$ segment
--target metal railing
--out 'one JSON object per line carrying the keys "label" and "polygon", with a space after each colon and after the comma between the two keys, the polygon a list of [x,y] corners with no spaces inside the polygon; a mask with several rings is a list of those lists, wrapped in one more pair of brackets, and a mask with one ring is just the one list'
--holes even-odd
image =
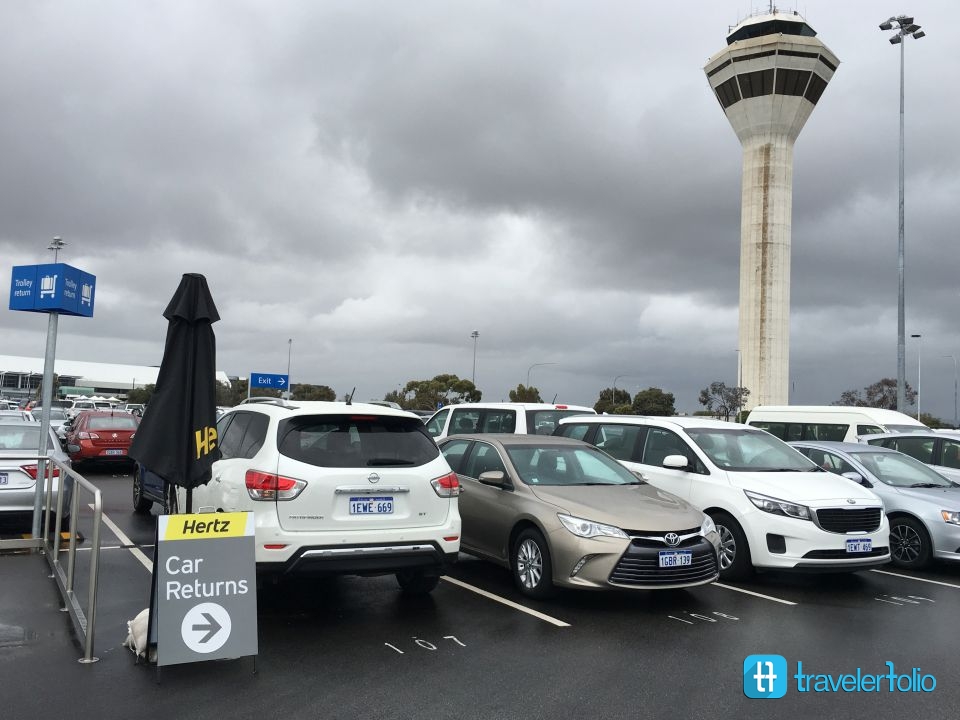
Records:
{"label": "metal railing", "polygon": [[[42,536],[33,538],[0,540],[0,550],[22,548],[35,549],[45,553],[52,572],[51,578],[55,579],[64,602],[63,610],[69,614],[74,628],[84,645],[84,656],[78,660],[82,663],[94,663],[100,659],[93,656],[100,549],[100,535],[102,520],[102,499],[100,490],[70,467],[51,457],[35,455],[14,459],[37,462],[37,483],[43,478],[43,503]],[[75,592],[75,579],[77,544],[77,525],[79,513],[81,488],[93,495],[93,525],[91,543],[91,555],[88,581],[86,613],[80,603]],[[69,520],[69,539],[66,572],[60,560],[64,496],[68,478],[73,481],[70,495]],[[52,507],[55,468],[59,470],[55,513]],[[54,525],[50,524],[51,512],[54,512]]]}

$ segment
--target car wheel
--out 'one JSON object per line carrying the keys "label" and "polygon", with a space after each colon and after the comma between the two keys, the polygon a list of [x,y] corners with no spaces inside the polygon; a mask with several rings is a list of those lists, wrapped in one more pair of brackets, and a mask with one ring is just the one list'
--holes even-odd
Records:
{"label": "car wheel", "polygon": [[921,523],[910,517],[903,516],[890,519],[890,531],[891,557],[893,564],[899,567],[915,569],[924,567],[929,562],[931,555],[931,542],[925,529]]}
{"label": "car wheel", "polygon": [[396,573],[396,578],[404,594],[412,595],[424,595],[429,593],[437,587],[439,580],[439,576],[435,574],[429,574],[422,570],[404,570]]}
{"label": "car wheel", "polygon": [[133,486],[133,507],[135,512],[143,514],[148,513],[152,507],[153,503],[150,499],[144,497],[141,472],[139,465],[134,473]]}
{"label": "car wheel", "polygon": [[512,555],[512,567],[515,584],[522,594],[531,597],[541,599],[548,597],[554,592],[552,577],[552,565],[549,550],[544,538],[538,530],[529,528],[520,533],[515,542]]}
{"label": "car wheel", "polygon": [[748,542],[744,533],[738,522],[729,514],[722,512],[717,512],[711,515],[720,537],[719,562],[721,579],[742,579],[750,577],[753,573],[753,569]]}

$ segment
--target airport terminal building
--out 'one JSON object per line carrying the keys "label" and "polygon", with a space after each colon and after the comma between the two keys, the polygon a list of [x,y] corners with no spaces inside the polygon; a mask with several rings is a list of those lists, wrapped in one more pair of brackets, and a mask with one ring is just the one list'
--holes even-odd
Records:
{"label": "airport terminal building", "polygon": [[[57,376],[57,398],[69,395],[95,395],[123,397],[132,389],[156,383],[160,366],[150,366],[102,363],[56,359],[54,371]],[[44,358],[0,355],[0,398],[19,401],[38,398],[44,370]],[[222,371],[216,371],[217,381],[230,385],[229,377]]]}

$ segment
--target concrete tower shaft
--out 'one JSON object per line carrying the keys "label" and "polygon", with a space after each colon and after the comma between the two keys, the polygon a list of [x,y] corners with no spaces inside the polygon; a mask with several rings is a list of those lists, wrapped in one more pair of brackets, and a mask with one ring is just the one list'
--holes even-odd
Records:
{"label": "concrete tower shaft", "polygon": [[840,62],[799,15],[775,12],[746,19],[729,33],[726,48],[710,58],[704,69],[710,85],[743,147],[741,234],[739,347],[741,357],[743,385],[751,391],[744,410],[759,404],[787,404],[789,400],[789,332],[793,151],[794,143]]}

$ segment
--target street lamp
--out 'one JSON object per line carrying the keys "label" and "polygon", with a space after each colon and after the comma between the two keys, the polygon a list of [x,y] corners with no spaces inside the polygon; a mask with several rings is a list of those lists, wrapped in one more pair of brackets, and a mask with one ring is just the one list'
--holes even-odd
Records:
{"label": "street lamp", "polygon": [[918,367],[917,390],[917,419],[920,420],[920,410],[921,374],[921,360],[922,338],[922,334],[912,334],[911,337],[918,339]]}
{"label": "street lamp", "polygon": [[529,388],[530,386],[530,373],[532,369],[539,366],[556,365],[556,362],[547,362],[543,363],[536,363],[532,365],[528,369],[527,374],[527,378],[526,387]]}
{"label": "street lamp", "polygon": [[57,263],[59,250],[63,248],[67,243],[58,236],[54,237],[47,249],[54,251],[55,255],[54,263]]}
{"label": "street lamp", "polygon": [[475,329],[471,334],[472,339],[474,340],[473,357],[473,369],[471,379],[471,381],[475,386],[476,355],[477,347],[477,341],[479,336],[479,332]]}
{"label": "street lamp", "polygon": [[949,358],[953,360],[954,368],[954,428],[960,427],[960,418],[958,418],[958,361],[956,355],[946,355],[945,358]]}
{"label": "street lamp", "polygon": [[914,24],[914,17],[902,15],[890,18],[879,26],[882,31],[895,30],[895,34],[889,38],[890,44],[900,44],[900,85],[899,136],[899,212],[898,235],[898,333],[897,378],[897,409],[901,411],[905,408],[905,311],[904,288],[904,53],[905,39],[910,36],[918,39],[925,36],[919,25]]}

